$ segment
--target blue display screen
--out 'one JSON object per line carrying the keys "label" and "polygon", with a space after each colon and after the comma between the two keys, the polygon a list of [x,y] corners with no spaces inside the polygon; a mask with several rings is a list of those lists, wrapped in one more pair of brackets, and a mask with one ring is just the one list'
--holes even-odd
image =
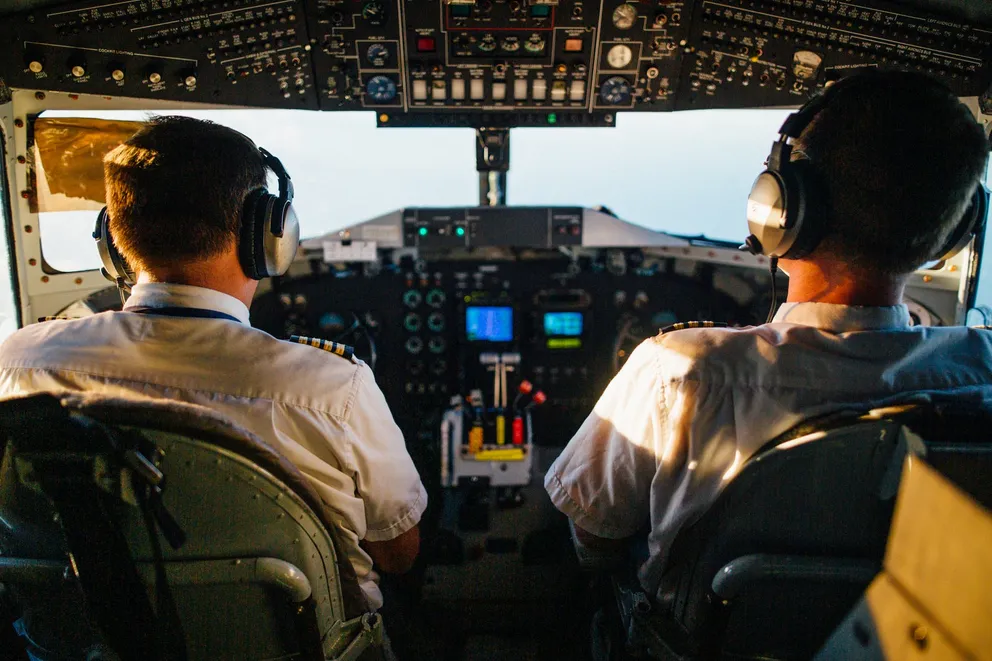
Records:
{"label": "blue display screen", "polygon": [[509,307],[485,307],[466,307],[466,333],[468,341],[510,342],[513,338],[513,309]]}
{"label": "blue display screen", "polygon": [[583,331],[583,315],[579,312],[548,312],[544,314],[544,332],[546,336],[555,336],[574,337],[581,336]]}

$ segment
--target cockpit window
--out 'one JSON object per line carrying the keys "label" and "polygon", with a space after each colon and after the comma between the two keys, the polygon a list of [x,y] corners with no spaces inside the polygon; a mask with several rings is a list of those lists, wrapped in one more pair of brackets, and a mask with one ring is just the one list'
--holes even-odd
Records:
{"label": "cockpit window", "polygon": [[[296,193],[295,204],[305,237],[316,236],[407,206],[471,206],[478,202],[478,181],[475,166],[474,130],[468,129],[377,129],[373,113],[309,113],[274,110],[169,111],[169,113],[208,119],[243,132],[282,160],[294,181]],[[75,271],[98,268],[100,263],[91,234],[102,199],[96,201],[84,198],[39,200],[39,221],[43,253],[47,266],[56,271]],[[48,111],[41,120],[77,121],[82,118],[110,120],[106,126],[119,126],[121,122],[142,121],[156,113],[131,111],[97,112]],[[93,171],[89,174],[102,182],[101,153],[85,161]]]}
{"label": "cockpit window", "polygon": [[[605,206],[624,219],[658,230],[730,240],[744,237],[743,201],[788,110],[735,110],[661,114],[621,114],[616,128],[558,129],[516,129],[511,132],[511,163],[507,187],[509,204]],[[475,166],[474,132],[469,129],[377,129],[374,115],[367,113],[302,113],[274,110],[214,110],[179,112],[232,126],[279,156],[294,179],[304,236],[316,236],[407,206],[470,206],[478,203],[478,182]],[[59,272],[98,268],[99,259],[89,240],[93,219],[103,200],[49,198],[40,200],[40,228],[46,265]],[[40,121],[58,122],[58,142],[72,141],[71,127],[92,128],[92,118],[103,120],[110,150],[126,122],[140,122],[154,113],[132,111],[94,112],[48,111]],[[99,181],[101,152],[83,162],[92,169],[89,179]]]}
{"label": "cockpit window", "polygon": [[[507,183],[509,205],[604,206],[622,218],[656,230],[728,240],[742,239],[746,231],[742,205],[788,110],[719,110],[676,113],[622,113],[614,129],[523,128],[511,131],[511,164]],[[224,124],[241,131],[280,157],[296,183],[296,203],[306,237],[316,236],[408,206],[471,206],[478,203],[478,176],[475,169],[475,135],[471,129],[378,129],[371,113],[305,113],[276,110],[174,111]],[[86,194],[88,184],[102,180],[100,158],[131,126],[155,113],[132,111],[48,111],[41,116],[56,126],[54,149],[35,154],[49,180],[39,183],[39,221],[44,259],[52,270],[68,272],[97,268],[101,265],[90,233],[103,197]],[[992,266],[986,264],[979,282],[978,304],[992,306]],[[103,128],[106,145],[72,139],[72,127]],[[64,162],[67,153],[75,154],[93,172],[85,173]]]}
{"label": "cockpit window", "polygon": [[508,175],[507,192],[509,204],[605,206],[625,220],[666,232],[729,240],[741,240],[747,235],[745,205],[752,183],[761,170],[782,122],[791,110],[719,110],[673,113],[619,113],[615,129],[517,129],[511,132],[511,167]]}

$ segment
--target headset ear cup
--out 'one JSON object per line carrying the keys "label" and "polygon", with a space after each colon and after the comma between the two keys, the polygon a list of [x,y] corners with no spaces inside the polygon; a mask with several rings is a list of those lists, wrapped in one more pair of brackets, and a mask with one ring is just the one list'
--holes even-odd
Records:
{"label": "headset ear cup", "polygon": [[789,259],[798,259],[808,255],[817,247],[824,237],[826,230],[825,219],[828,215],[825,208],[827,197],[822,181],[814,169],[805,161],[793,161],[783,171],[787,189],[787,195],[789,226],[794,238],[792,244],[782,257]]}
{"label": "headset ear cup", "polygon": [[296,255],[299,245],[300,228],[299,221],[291,202],[280,199],[275,202],[270,230],[265,237],[265,254],[266,270],[269,276],[277,276],[285,274],[289,269]]}
{"label": "headset ear cup", "polygon": [[93,234],[106,275],[115,282],[129,287],[133,285],[135,278],[133,270],[119,252],[113,242],[109,226],[110,218],[108,210],[105,205],[98,214]]}
{"label": "headset ear cup", "polygon": [[239,260],[246,276],[256,280],[261,280],[268,275],[265,268],[263,244],[263,236],[267,229],[268,212],[275,198],[263,187],[251,192],[246,199],[242,215],[241,232],[239,239]]}

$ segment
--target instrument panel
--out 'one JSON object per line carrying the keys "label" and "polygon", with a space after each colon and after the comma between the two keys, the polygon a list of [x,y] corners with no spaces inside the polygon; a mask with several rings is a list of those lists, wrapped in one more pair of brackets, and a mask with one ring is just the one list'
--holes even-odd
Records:
{"label": "instrument panel", "polygon": [[[438,435],[445,412],[461,406],[479,411],[478,420],[506,416],[506,430],[486,427],[487,443],[511,445],[511,421],[526,416],[528,437],[535,446],[560,447],[567,443],[594,406],[600,394],[639,343],[662,328],[681,321],[704,319],[742,326],[761,322],[768,311],[770,275],[751,257],[739,257],[735,247],[720,247],[725,263],[686,258],[687,242],[654,232],[655,246],[626,247],[622,229],[640,230],[606,214],[575,208],[405,209],[392,214],[392,226],[380,219],[304,244],[306,255],[286,277],[272,279],[270,290],[256,296],[251,312],[254,325],[279,337],[306,335],[347,343],[370,365],[426,481],[438,480],[440,460]],[[609,235],[620,246],[590,246],[596,236]],[[517,225],[533,227],[530,234],[513,231]],[[493,363],[506,363],[505,372],[494,371]],[[629,244],[645,240],[634,234]],[[369,235],[381,238],[370,246]]]}
{"label": "instrument panel", "polygon": [[990,15],[946,2],[937,13],[882,0],[854,2],[797,0],[378,0],[125,0],[114,2],[30,3],[38,7],[6,15],[0,26],[2,41],[15,46],[0,53],[0,80],[8,87],[231,105],[318,110],[375,110],[380,125],[537,126],[612,125],[617,112],[797,105],[826,83],[859,68],[881,65],[921,70],[941,78],[961,96],[980,96],[989,88],[992,35]]}

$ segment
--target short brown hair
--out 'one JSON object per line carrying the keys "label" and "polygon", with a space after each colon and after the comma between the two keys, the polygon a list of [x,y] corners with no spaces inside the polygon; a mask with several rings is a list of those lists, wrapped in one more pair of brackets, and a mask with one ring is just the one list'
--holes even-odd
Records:
{"label": "short brown hair", "polygon": [[133,268],[203,259],[220,253],[237,240],[244,200],[251,191],[266,185],[266,169],[263,159],[255,145],[242,134],[213,122],[179,116],[161,116],[152,119],[127,141],[105,156],[104,169],[111,236],[117,249]]}
{"label": "short brown hair", "polygon": [[920,267],[947,241],[986,175],[989,141],[969,109],[945,85],[921,73],[887,70],[875,70],[855,75],[825,92],[830,100],[796,142],[797,151],[805,155],[825,185],[828,203],[826,235],[811,256],[826,254],[868,271],[902,275]]}

